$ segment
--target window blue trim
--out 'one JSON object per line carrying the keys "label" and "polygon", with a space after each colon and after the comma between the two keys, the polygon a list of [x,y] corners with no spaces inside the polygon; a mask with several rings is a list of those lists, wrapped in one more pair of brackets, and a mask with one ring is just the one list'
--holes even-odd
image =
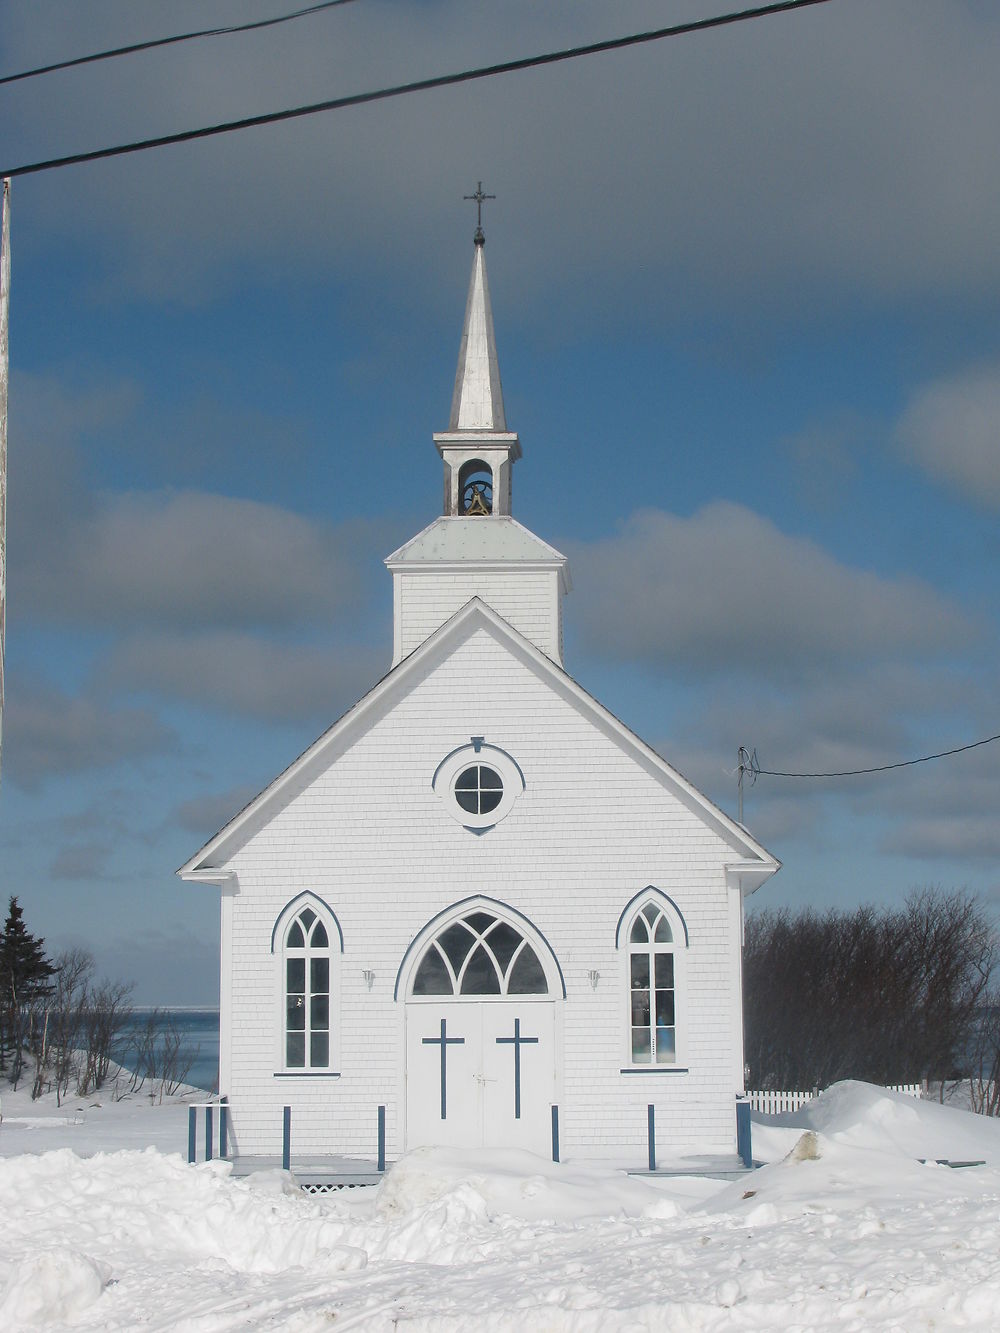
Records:
{"label": "window blue trim", "polygon": [[686,1074],[690,1072],[688,1067],[665,1065],[651,1065],[647,1067],[621,1067],[618,1073],[627,1075],[640,1074]]}
{"label": "window blue trim", "polygon": [[650,898],[663,900],[677,917],[683,929],[685,947],[689,947],[689,935],[686,920],[674,900],[661,890],[652,885],[648,885],[628,901],[617,922],[615,936],[615,946],[617,950],[620,946],[622,925],[642,900]]}
{"label": "window blue trim", "polygon": [[344,938],[342,928],[336,915],[326,902],[313,891],[307,890],[299,893],[284,906],[275,921],[271,935],[270,952],[274,954],[279,928],[283,921],[290,919],[290,914],[295,915],[300,904],[304,905],[307,900],[313,901],[321,907],[335,926],[339,940],[340,952],[344,953]]}
{"label": "window blue trim", "polygon": [[477,894],[453,904],[441,911],[425,924],[413,939],[404,954],[397,972],[393,994],[394,1001],[398,1000],[401,978],[415,948],[430,941],[439,925],[449,918],[457,919],[469,910],[471,904],[478,903],[501,909],[529,928],[545,947],[558,975],[563,1000],[567,994],[564,976],[558,959],[547,938],[527,916],[500,900]]}
{"label": "window blue trim", "polygon": [[274,1072],[272,1076],[276,1078],[304,1078],[308,1077],[317,1078],[340,1078],[342,1072],[319,1069],[307,1069],[305,1070],[281,1071]]}

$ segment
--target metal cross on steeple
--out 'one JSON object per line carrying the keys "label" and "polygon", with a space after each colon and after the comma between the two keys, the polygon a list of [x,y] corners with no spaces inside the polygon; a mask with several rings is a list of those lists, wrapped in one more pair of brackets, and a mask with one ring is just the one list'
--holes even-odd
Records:
{"label": "metal cross on steeple", "polygon": [[481,245],[485,243],[485,237],[481,223],[482,202],[495,199],[496,195],[486,194],[482,191],[482,184],[480,180],[477,184],[477,191],[473,194],[462,197],[466,200],[477,202],[477,226],[474,238],[474,244]]}

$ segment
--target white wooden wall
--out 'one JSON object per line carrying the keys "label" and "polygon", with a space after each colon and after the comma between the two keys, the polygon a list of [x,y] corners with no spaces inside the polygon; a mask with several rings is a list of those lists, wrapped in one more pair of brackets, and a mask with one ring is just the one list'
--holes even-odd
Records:
{"label": "white wooden wall", "polygon": [[560,575],[558,569],[531,571],[514,568],[503,571],[468,568],[446,572],[432,567],[424,570],[394,570],[395,626],[394,663],[409,654],[471,599],[478,596],[544,653],[560,664],[562,660]]}
{"label": "white wooden wall", "polygon": [[[564,972],[568,998],[557,1006],[557,1040],[562,1046],[560,1105],[563,1156],[646,1161],[646,1104],[655,1104],[660,1157],[684,1150],[732,1152],[735,1147],[734,1094],[741,1090],[738,914],[722,866],[735,855],[714,831],[604,729],[483,626],[429,668],[324,772],[295,794],[228,864],[237,874],[237,893],[224,899],[224,940],[231,940],[231,995],[224,998],[223,1033],[231,1032],[231,1048],[223,1054],[237,1152],[280,1153],[282,1105],[293,1105],[292,1150],[375,1156],[377,1104],[386,1104],[389,1159],[403,1150],[403,1003],[393,999],[393,984],[406,947],[433,915],[479,892],[524,912],[551,943]],[[271,929],[287,901],[304,890],[314,891],[334,909],[344,932],[345,950],[338,958],[342,1077],[278,1076],[282,1040],[280,954],[270,954]],[[677,999],[688,1073],[621,1074],[627,1062],[626,953],[615,949],[615,926],[626,903],[648,883],[663,889],[681,909],[690,931],[685,993]],[[430,785],[440,758],[475,734],[510,752],[523,769],[527,787],[506,820],[481,837],[471,834],[448,816]],[[587,976],[591,968],[601,973],[595,990]],[[361,973],[376,973],[370,993]]]}

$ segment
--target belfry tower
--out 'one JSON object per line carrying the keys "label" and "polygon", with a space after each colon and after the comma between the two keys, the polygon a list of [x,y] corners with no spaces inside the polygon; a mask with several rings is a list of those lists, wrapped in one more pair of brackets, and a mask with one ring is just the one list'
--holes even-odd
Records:
{"label": "belfry tower", "polygon": [[[522,454],[518,435],[507,428],[485,261],[485,238],[480,221],[474,236],[474,253],[448,429],[432,436],[445,468],[443,516],[385,560],[394,580],[394,666],[472,598],[479,597],[557,663],[562,664],[562,596],[571,589],[567,558],[512,519],[512,468]],[[480,186],[474,198],[480,206],[484,197]]]}

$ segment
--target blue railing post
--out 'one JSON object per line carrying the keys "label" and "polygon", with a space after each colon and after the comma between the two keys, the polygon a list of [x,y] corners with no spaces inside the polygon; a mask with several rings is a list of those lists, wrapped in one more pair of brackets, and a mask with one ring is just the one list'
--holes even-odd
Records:
{"label": "blue railing post", "polygon": [[220,1104],[219,1127],[219,1157],[225,1159],[228,1155],[228,1105],[226,1099],[221,1099]]}
{"label": "blue railing post", "polygon": [[290,1170],[290,1142],[291,1120],[291,1107],[286,1105],[283,1109],[282,1157],[282,1169],[287,1171]]}
{"label": "blue railing post", "polygon": [[557,1164],[560,1160],[559,1125],[559,1109],[557,1105],[551,1105],[551,1112],[552,1159]]}
{"label": "blue railing post", "polygon": [[650,1172],[655,1172],[656,1168],[655,1110],[654,1104],[647,1104],[648,1168]]}
{"label": "blue railing post", "polygon": [[744,1165],[749,1169],[753,1166],[751,1130],[751,1106],[749,1100],[736,1100],[737,1151]]}
{"label": "blue railing post", "polygon": [[196,1160],[197,1115],[197,1111],[195,1106],[189,1107],[188,1126],[188,1163],[193,1164]]}
{"label": "blue railing post", "polygon": [[211,1161],[213,1156],[213,1111],[211,1105],[205,1106],[205,1161]]}
{"label": "blue railing post", "polygon": [[386,1132],[386,1105],[379,1105],[377,1113],[377,1168],[379,1172],[385,1172]]}

